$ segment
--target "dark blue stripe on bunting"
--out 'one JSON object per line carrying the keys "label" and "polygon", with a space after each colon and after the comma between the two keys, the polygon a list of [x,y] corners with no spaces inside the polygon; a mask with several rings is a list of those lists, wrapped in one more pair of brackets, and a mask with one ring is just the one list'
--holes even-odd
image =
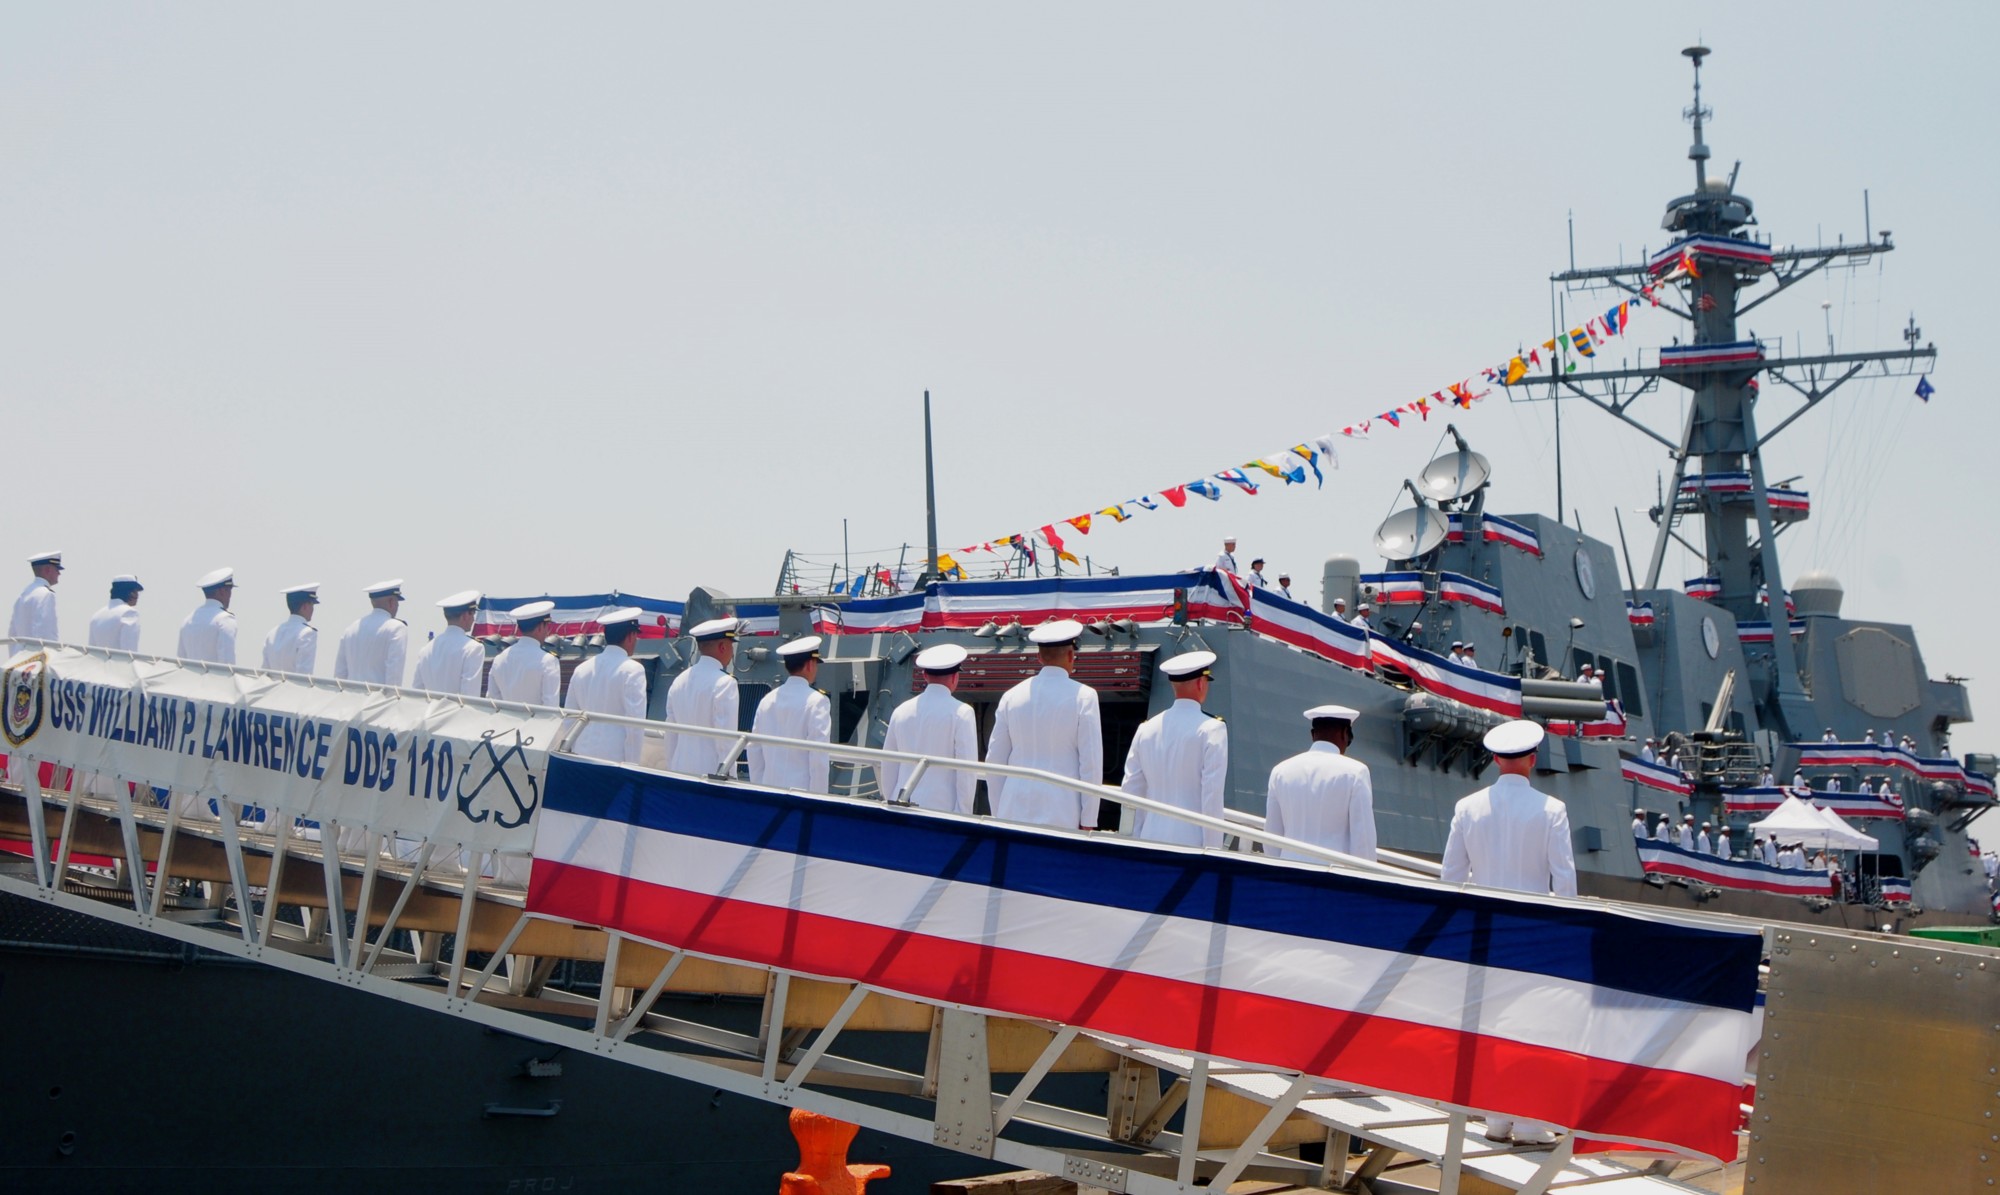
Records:
{"label": "dark blue stripe on bunting", "polygon": [[1062,839],[991,821],[927,817],[851,801],[812,798],[656,774],[552,754],[544,802],[546,809],[696,837],[1097,905],[1202,920],[1303,938],[1556,977],[1679,1002],[1748,1011],[1753,997],[1762,938],[1574,908],[1523,904],[1492,897],[1212,855],[1192,855],[1117,838]]}

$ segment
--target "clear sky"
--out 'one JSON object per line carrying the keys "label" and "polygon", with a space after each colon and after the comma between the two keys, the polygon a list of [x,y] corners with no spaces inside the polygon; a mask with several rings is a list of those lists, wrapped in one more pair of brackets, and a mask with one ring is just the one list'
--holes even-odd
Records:
{"label": "clear sky", "polygon": [[[0,560],[63,547],[62,627],[77,638],[114,572],[143,577],[144,648],[169,653],[201,572],[233,564],[246,658],[283,613],[281,585],[319,579],[329,634],[363,611],[365,582],[404,576],[419,635],[437,622],[428,602],[451,592],[769,592],[787,547],[836,556],[846,517],[859,563],[922,534],[920,392],[936,400],[945,547],[1002,536],[1227,467],[1411,400],[1550,335],[1550,272],[1567,264],[1570,213],[1580,263],[1627,262],[1660,245],[1664,201],[1689,190],[1686,44],[1709,43],[1710,142],[1779,245],[1864,236],[1862,190],[1900,248],[1877,264],[1808,281],[1746,322],[1792,349],[1894,347],[1911,312],[1942,351],[1928,407],[1906,381],[1852,386],[1779,438],[1767,468],[1814,490],[1815,518],[1784,537],[1786,570],[1833,569],[1854,615],[1913,621],[1932,675],[1972,675],[1975,709],[2000,700],[2000,656],[1981,608],[1996,579],[1985,515],[1996,424],[1977,349],[1996,323],[1991,272],[1977,256],[2000,175],[1992,148],[2000,9],[1988,4],[1378,5],[347,5],[15,5],[0,10],[0,370],[11,495]],[[1278,488],[1099,528],[1078,546],[1131,571],[1205,563],[1228,531],[1313,596],[1328,553],[1358,554],[1443,432],[1439,419],[1349,443],[1323,491]],[[1640,541],[1666,454],[1603,416],[1565,405],[1566,500],[1588,531],[1615,544],[1614,508]],[[1549,407],[1494,398],[1454,418],[1496,467],[1493,509],[1554,512],[1554,444]],[[1626,354],[1680,331],[1667,315],[1643,315]],[[1641,404],[1662,428],[1677,426],[1677,395]],[[1676,551],[1667,581],[1699,571]],[[1974,728],[1958,748],[2000,748]]]}

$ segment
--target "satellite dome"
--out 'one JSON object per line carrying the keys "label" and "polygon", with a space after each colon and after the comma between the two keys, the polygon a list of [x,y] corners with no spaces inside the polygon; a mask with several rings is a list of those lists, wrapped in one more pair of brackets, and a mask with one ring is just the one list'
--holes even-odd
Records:
{"label": "satellite dome", "polygon": [[1791,590],[1797,614],[1802,615],[1816,614],[1835,616],[1839,615],[1844,595],[1844,588],[1832,573],[1821,571],[1813,571],[1802,574],[1793,584]]}

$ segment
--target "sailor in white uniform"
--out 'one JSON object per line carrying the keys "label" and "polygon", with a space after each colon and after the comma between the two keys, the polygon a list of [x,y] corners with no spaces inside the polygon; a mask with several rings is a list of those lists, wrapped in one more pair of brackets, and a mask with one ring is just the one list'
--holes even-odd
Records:
{"label": "sailor in white uniform", "polygon": [[365,591],[374,609],[344,629],[338,644],[334,669],[335,679],[401,687],[404,681],[407,646],[407,625],[396,616],[403,598],[400,578],[377,582]]}
{"label": "sailor in white uniform", "polygon": [[1224,537],[1222,550],[1211,567],[1215,570],[1234,574],[1239,571],[1234,553],[1237,543],[1236,538],[1232,535]]}
{"label": "sailor in white uniform", "polygon": [[[742,620],[730,616],[704,621],[687,632],[695,641],[700,655],[671,683],[666,702],[666,722],[734,731],[740,729],[740,696],[736,679],[728,672]],[[665,742],[668,770],[696,777],[716,774],[731,743],[724,739],[672,733],[670,728]]]}
{"label": "sailor in white uniform", "polygon": [[204,601],[189,615],[180,628],[177,654],[181,659],[235,665],[237,620],[228,609],[234,586],[233,569],[224,567],[203,575],[197,583],[204,593]]}
{"label": "sailor in white uniform", "polygon": [[1669,814],[1663,814],[1655,824],[1653,838],[1660,842],[1672,842],[1674,838],[1674,825]]}
{"label": "sailor in white uniform", "polygon": [[1893,731],[1885,729],[1882,734],[1880,742],[1881,747],[1892,748],[1896,746],[1896,743]]}
{"label": "sailor in white uniform", "polygon": [[[1216,654],[1206,650],[1178,654],[1159,665],[1175,693],[1172,705],[1145,721],[1135,733],[1125,764],[1122,791],[1219,819],[1225,815],[1224,793],[1227,774],[1228,738],[1224,722],[1203,712],[1202,705],[1209,691]],[[1127,810],[1135,839],[1217,849],[1223,845],[1223,832],[1141,809]]]}
{"label": "sailor in white uniform", "polygon": [[1333,600],[1331,613],[1332,617],[1343,624],[1351,622],[1347,610],[1347,603],[1345,599],[1337,597]]}
{"label": "sailor in white uniform", "polygon": [[[820,743],[831,742],[831,709],[829,696],[812,686],[817,675],[822,637],[810,634],[780,646],[776,653],[788,673],[786,681],[766,695],[760,702],[753,717],[752,733]],[[828,792],[830,759],[827,753],[754,744],[747,749],[750,782],[766,786],[818,793]]]}
{"label": "sailor in white uniform", "polygon": [[1695,822],[1692,814],[1686,814],[1678,828],[1677,835],[1677,845],[1686,850],[1695,850]]}
{"label": "sailor in white uniform", "polygon": [[1729,859],[1733,856],[1730,844],[1730,828],[1725,824],[1716,828],[1714,852],[1717,858]]}
{"label": "sailor in white uniform", "polygon": [[480,696],[486,655],[484,644],[470,635],[482,593],[476,589],[459,592],[438,601],[446,627],[419,650],[411,686],[420,690],[464,696]]}
{"label": "sailor in white uniform", "polygon": [[[1544,729],[1534,722],[1516,719],[1491,729],[1482,740],[1501,773],[1493,785],[1461,799],[1455,809],[1442,862],[1441,880],[1451,884],[1470,883],[1525,892],[1572,897],[1578,894],[1567,809],[1560,801],[1530,787],[1529,780]],[[1531,1143],[1546,1143],[1554,1138],[1547,1125],[1495,1116],[1487,1119],[1486,1136],[1496,1142],[1510,1139]]]}
{"label": "sailor in white uniform", "polygon": [[1775,867],[1779,865],[1779,854],[1776,844],[1775,835],[1765,837],[1762,846],[1761,858],[1766,865]]}
{"label": "sailor in white uniform", "polygon": [[1711,832],[1712,828],[1709,822],[1703,821],[1695,841],[1695,849],[1698,853],[1711,856],[1714,852],[1714,844]]}
{"label": "sailor in white uniform", "polygon": [[[647,711],[646,669],[630,656],[636,645],[643,611],[633,606],[609,610],[598,617],[605,639],[602,651],[582,662],[572,674],[564,706],[568,710],[644,719]],[[576,754],[617,763],[637,763],[641,758],[644,728],[591,721],[577,734],[574,749]]]}
{"label": "sailor in white uniform", "polygon": [[[1353,740],[1352,726],[1359,711],[1330,703],[1305,710],[1312,742],[1308,750],[1280,762],[1269,774],[1265,827],[1272,833],[1371,861],[1377,859],[1377,834],[1372,801],[1372,778],[1368,766],[1346,754]],[[1312,860],[1309,856],[1284,849],[1280,857]]]}
{"label": "sailor in white uniform", "polygon": [[18,597],[12,611],[9,634],[12,639],[30,638],[55,641],[59,638],[56,603],[52,589],[59,581],[63,567],[61,551],[49,551],[31,556],[28,561],[34,576]]}
{"label": "sailor in white uniform", "polygon": [[1647,821],[1647,814],[1645,810],[1641,809],[1635,811],[1633,823],[1633,832],[1636,840],[1644,840],[1650,837]]}
{"label": "sailor in white uniform", "polygon": [[1833,728],[1829,727],[1823,732],[1822,742],[1827,743],[1835,743],[1839,742],[1839,738]]}
{"label": "sailor in white uniform", "polygon": [[[1071,677],[1081,623],[1066,618],[1035,627],[1029,637],[1039,650],[1041,670],[1005,692],[997,706],[987,754],[987,763],[1033,768],[1099,785],[1103,777],[1103,742],[1097,692]],[[994,816],[1009,821],[1074,829],[1097,827],[1099,798],[1037,780],[994,776],[989,779],[989,797]]]}
{"label": "sailor in white uniform", "polygon": [[1252,588],[1264,589],[1269,587],[1269,581],[1263,576],[1263,569],[1265,562],[1261,557],[1252,561],[1250,574],[1244,578]]}
{"label": "sailor in white uniform", "polygon": [[1466,666],[1473,667],[1480,667],[1476,658],[1476,645],[1468,641],[1463,647],[1461,655],[1461,663]]}
{"label": "sailor in white uniform", "polygon": [[108,604],[93,616],[90,623],[88,641],[91,646],[133,651],[138,649],[140,633],[140,616],[136,606],[144,587],[134,575],[127,574],[114,577],[110,584]]}
{"label": "sailor in white uniform", "polygon": [[1658,762],[1657,743],[1656,739],[1648,736],[1638,756],[1642,762],[1651,763]]}
{"label": "sailor in white uniform", "polygon": [[488,675],[488,696],[494,699],[554,707],[558,705],[561,681],[559,661],[545,646],[554,629],[549,617],[555,609],[554,601],[540,600],[515,607],[508,612],[516,624],[517,640],[495,658]]}
{"label": "sailor in white uniform", "polygon": [[1372,604],[1367,602],[1361,602],[1357,608],[1355,615],[1350,621],[1351,625],[1365,631],[1373,629],[1369,617],[1373,609]]}
{"label": "sailor in white uniform", "polygon": [[1290,586],[1290,575],[1281,573],[1277,580],[1276,592],[1285,599],[1292,600],[1293,596]]}
{"label": "sailor in white uniform", "polygon": [[[962,666],[969,652],[955,644],[940,644],[918,654],[914,664],[926,681],[924,691],[900,705],[891,714],[882,749],[974,762],[978,761],[976,719],[971,707],[953,696]],[[929,766],[912,790],[905,795],[901,790],[914,766],[884,760],[879,769],[879,785],[884,801],[909,803],[926,809],[969,815],[974,813],[977,774],[970,770],[949,770]]]}
{"label": "sailor in white uniform", "polygon": [[310,622],[316,610],[318,581],[293,585],[282,592],[289,612],[287,618],[270,631],[263,646],[262,665],[263,669],[310,676],[316,668],[318,631]]}

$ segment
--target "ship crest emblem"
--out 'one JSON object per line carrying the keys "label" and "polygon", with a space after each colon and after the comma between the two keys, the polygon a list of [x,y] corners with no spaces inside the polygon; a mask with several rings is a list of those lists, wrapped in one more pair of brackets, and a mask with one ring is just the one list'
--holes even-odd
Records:
{"label": "ship crest emblem", "polygon": [[539,804],[539,783],[525,750],[535,741],[517,731],[501,733],[486,731],[460,771],[455,794],[459,812],[475,825],[491,819],[497,828],[512,830],[528,823]]}
{"label": "ship crest emblem", "polygon": [[45,652],[37,652],[16,658],[6,667],[0,693],[4,693],[4,719],[0,719],[0,731],[10,745],[19,747],[35,736],[41,725],[46,707],[47,662]]}

